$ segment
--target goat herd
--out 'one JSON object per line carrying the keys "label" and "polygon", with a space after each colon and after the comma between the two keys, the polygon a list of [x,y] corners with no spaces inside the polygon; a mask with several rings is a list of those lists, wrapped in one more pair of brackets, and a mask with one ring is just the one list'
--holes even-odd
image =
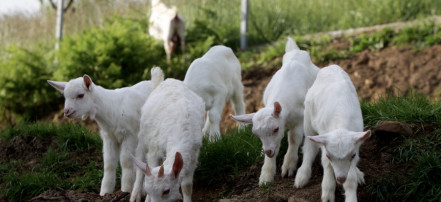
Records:
{"label": "goat herd", "polygon": [[[255,113],[245,114],[240,63],[230,48],[223,46],[214,46],[202,57],[192,62],[183,81],[170,78],[165,80],[162,70],[158,67],[151,68],[151,81],[142,81],[133,86],[111,90],[96,85],[88,75],[65,82],[59,81],[48,81],[50,85],[65,95],[64,115],[68,118],[89,117],[98,123],[103,146],[104,175],[101,184],[100,195],[111,193],[115,190],[116,172],[119,161],[122,169],[121,191],[131,193],[130,201],[140,201],[142,196],[146,194],[146,201],[191,201],[194,172],[196,168],[203,135],[207,135],[210,141],[216,141],[221,138],[219,124],[226,101],[230,101],[236,115],[230,117],[239,122],[239,130],[243,124],[253,124],[252,132],[261,140],[265,157],[259,181],[260,185],[272,182],[276,171],[276,157],[279,151],[281,141],[287,128],[289,145],[282,166],[282,176],[293,176],[296,169],[299,148],[303,140],[303,161],[295,177],[295,187],[300,188],[307,184],[311,176],[311,166],[320,148],[322,153],[321,160],[324,171],[322,186],[322,201],[335,201],[335,189],[337,183],[343,185],[346,201],[357,201],[356,186],[364,181],[364,174],[357,167],[360,146],[370,135],[370,131],[363,132],[363,121],[357,93],[347,73],[336,64],[320,69],[312,63],[309,53],[299,49],[294,40],[288,37],[282,67],[274,75],[264,91],[263,97],[264,107]],[[170,41],[163,40],[168,60],[170,57]],[[159,0],[153,0],[152,6],[164,6]],[[183,21],[182,16],[172,20]],[[181,37],[181,47],[185,44]]]}

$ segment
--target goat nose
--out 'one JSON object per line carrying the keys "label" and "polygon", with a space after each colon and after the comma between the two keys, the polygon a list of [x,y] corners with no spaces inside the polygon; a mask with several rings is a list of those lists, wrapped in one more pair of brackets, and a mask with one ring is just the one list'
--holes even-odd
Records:
{"label": "goat nose", "polygon": [[345,182],[346,178],[347,177],[337,177],[337,181],[341,183],[342,184]]}
{"label": "goat nose", "polygon": [[265,154],[270,158],[271,158],[275,155],[274,154],[272,151],[273,150],[265,150]]}
{"label": "goat nose", "polygon": [[70,110],[68,109],[64,109],[64,113],[65,115],[69,114]]}

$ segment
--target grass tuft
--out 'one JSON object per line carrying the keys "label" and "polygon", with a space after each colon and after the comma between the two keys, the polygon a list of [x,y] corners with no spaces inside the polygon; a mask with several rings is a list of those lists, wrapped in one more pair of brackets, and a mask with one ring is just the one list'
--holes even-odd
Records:
{"label": "grass tuft", "polygon": [[407,123],[428,124],[433,124],[437,125],[441,124],[441,104],[438,102],[429,100],[426,96],[413,92],[409,92],[411,93],[407,96],[387,97],[381,98],[378,100],[370,103],[366,101],[361,101],[361,108],[363,113],[364,121],[365,125],[370,126],[374,126],[380,121],[398,121]]}
{"label": "grass tuft", "polygon": [[[21,159],[6,159],[4,163],[0,166],[0,183],[3,188],[0,192],[1,196],[9,201],[22,201],[27,200],[49,189],[54,189],[58,187],[65,189],[86,189],[95,191],[99,191],[99,186],[102,175],[102,165],[94,161],[91,163],[84,165],[80,162],[86,160],[92,161],[93,156],[84,155],[79,158],[77,154],[83,154],[100,155],[98,152],[102,146],[98,135],[89,131],[87,128],[78,124],[64,124],[60,125],[40,122],[41,123],[23,123],[15,127],[10,127],[0,132],[0,138],[6,143],[10,141],[14,138],[23,135],[32,136],[41,140],[44,146],[48,146],[47,150],[39,157],[30,162],[23,163]],[[80,172],[84,173],[83,175],[73,176]],[[31,170],[22,169],[31,166]]]}
{"label": "grass tuft", "polygon": [[208,138],[204,138],[199,158],[199,164],[196,170],[195,175],[199,181],[205,185],[214,185],[217,181],[228,179],[228,177],[239,173],[241,170],[254,164],[263,157],[260,140],[252,134],[250,125],[242,131],[233,130],[223,135],[222,139],[215,142],[209,142]]}

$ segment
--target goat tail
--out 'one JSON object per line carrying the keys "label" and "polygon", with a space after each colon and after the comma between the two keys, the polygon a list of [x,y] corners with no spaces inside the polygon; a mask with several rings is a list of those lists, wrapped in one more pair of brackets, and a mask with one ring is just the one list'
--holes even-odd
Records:
{"label": "goat tail", "polygon": [[152,89],[155,89],[163,80],[164,82],[164,74],[161,68],[159,67],[153,67],[151,70],[151,75]]}

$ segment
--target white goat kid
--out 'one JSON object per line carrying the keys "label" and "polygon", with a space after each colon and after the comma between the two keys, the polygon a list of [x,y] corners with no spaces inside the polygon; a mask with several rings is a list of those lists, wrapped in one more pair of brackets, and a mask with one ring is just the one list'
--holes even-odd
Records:
{"label": "white goat kid", "polygon": [[184,82],[189,88],[203,99],[205,103],[205,109],[207,111],[207,117],[203,131],[204,134],[209,134],[209,140],[214,141],[221,138],[219,124],[226,101],[230,101],[231,104],[236,115],[240,115],[245,114],[245,106],[243,98],[243,88],[241,76],[241,66],[239,61],[230,48],[223,46],[213,46],[206,54],[192,62],[185,76]]}
{"label": "white goat kid", "polygon": [[[168,79],[163,82],[153,91],[143,107],[142,111],[140,131],[138,137],[140,141],[136,150],[136,159],[133,160],[139,168],[136,173],[136,179],[133,191],[132,190],[131,201],[140,201],[143,184],[148,195],[145,201],[175,201],[182,198],[179,192],[179,187],[182,187],[183,199],[184,202],[191,201],[194,170],[196,169],[200,148],[202,145],[202,129],[204,122],[204,103],[202,99],[188,88],[183,82],[173,79]],[[147,157],[148,164],[143,163]]]}
{"label": "white goat kid", "polygon": [[336,181],[344,186],[346,201],[350,202],[357,201],[356,191],[358,183],[364,183],[364,174],[356,167],[359,160],[359,150],[360,146],[370,135],[370,131],[363,132],[363,120],[356,90],[346,72],[336,65],[332,65],[324,68],[318,73],[316,80],[306,95],[305,102],[304,128],[306,137],[303,148],[303,162],[297,173],[295,180],[295,186],[299,188],[305,186],[311,177],[311,167],[320,146],[322,153],[321,161],[324,171],[322,186],[322,201],[335,201],[335,193]]}
{"label": "white goat kid", "polygon": [[283,58],[283,64],[280,70],[275,73],[265,90],[263,98],[265,107],[259,110],[255,113],[238,116],[232,116],[236,121],[253,124],[253,133],[261,139],[264,151],[266,154],[259,181],[260,185],[273,181],[276,170],[276,157],[279,151],[281,141],[284,136],[285,131],[285,127],[289,129],[288,136],[289,147],[285,155],[282,167],[282,177],[287,175],[292,176],[296,168],[299,147],[303,138],[303,115],[304,109],[303,104],[306,93],[308,89],[313,83],[319,70],[312,62],[308,53],[299,49],[292,38],[289,38],[285,48],[286,52]]}
{"label": "white goat kid", "polygon": [[151,15],[149,19],[150,26],[149,27],[149,34],[157,40],[162,40],[164,44],[164,47],[167,57],[168,62],[171,58],[171,55],[176,49],[179,41],[181,48],[183,54],[185,51],[185,21],[183,17],[178,13],[176,7],[169,8],[160,0],[152,0],[151,4],[152,8]]}
{"label": "white goat kid", "polygon": [[84,120],[88,116],[97,122],[100,128],[100,134],[103,144],[104,176],[102,180],[100,194],[102,196],[108,193],[113,193],[115,187],[116,171],[119,159],[122,169],[121,190],[125,192],[131,192],[135,176],[135,171],[132,163],[128,159],[131,153],[135,150],[137,143],[137,135],[139,128],[139,120],[141,113],[141,108],[152,90],[150,81],[143,81],[131,87],[109,90],[94,84],[88,75],[65,82],[47,80],[49,84],[59,91],[64,94],[65,99],[64,114],[67,118],[74,118],[83,117]]}

